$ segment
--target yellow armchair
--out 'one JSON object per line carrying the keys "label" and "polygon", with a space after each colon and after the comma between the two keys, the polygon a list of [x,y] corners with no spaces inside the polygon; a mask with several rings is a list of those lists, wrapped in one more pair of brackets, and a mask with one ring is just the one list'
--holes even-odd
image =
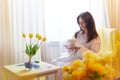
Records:
{"label": "yellow armchair", "polygon": [[114,29],[107,28],[103,28],[99,30],[98,31],[99,35],[101,39],[101,46],[100,53],[105,54],[111,54],[111,58],[112,62],[111,63],[113,67],[115,70],[115,75],[116,77],[120,76],[120,34],[118,30]]}

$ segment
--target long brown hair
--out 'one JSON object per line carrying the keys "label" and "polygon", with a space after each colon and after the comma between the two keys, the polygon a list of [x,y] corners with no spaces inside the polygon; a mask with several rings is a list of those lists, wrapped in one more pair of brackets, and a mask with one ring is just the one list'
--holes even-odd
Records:
{"label": "long brown hair", "polygon": [[[80,14],[77,18],[77,23],[80,24],[79,22],[79,18],[81,18],[83,19],[84,22],[85,20],[87,32],[87,42],[89,42],[93,39],[97,37],[98,37],[98,33],[97,33],[94,20],[92,16],[89,12],[84,12]],[[77,38],[78,33],[81,31],[81,30],[75,33],[75,38]]]}

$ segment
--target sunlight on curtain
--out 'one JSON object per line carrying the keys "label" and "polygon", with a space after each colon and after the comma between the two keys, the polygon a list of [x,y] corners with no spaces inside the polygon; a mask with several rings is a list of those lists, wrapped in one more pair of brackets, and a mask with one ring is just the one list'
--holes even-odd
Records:
{"label": "sunlight on curtain", "polygon": [[[21,36],[21,35],[23,32],[27,34],[30,32],[35,33],[33,34],[37,33],[41,33],[39,34],[44,35],[43,18],[43,1],[41,0],[35,0],[37,1],[29,0],[9,0],[9,8],[10,26],[9,24],[10,30],[9,28],[10,32],[9,34],[10,36],[11,45],[10,47],[14,50],[10,50],[14,52],[10,52],[14,55],[15,55],[16,60],[14,61],[18,62],[25,61],[23,60],[27,58],[22,58],[25,57],[23,46],[24,46],[24,42]],[[35,56],[39,58],[40,58],[40,55]]]}
{"label": "sunlight on curtain", "polygon": [[[107,9],[109,22],[109,26],[110,28],[114,28],[118,30],[120,33],[120,23],[119,18],[120,20],[120,14],[119,16],[120,12],[120,0],[106,0]],[[116,76],[120,77],[120,51],[117,51],[113,61],[113,65],[115,69],[116,73],[115,72]],[[118,36],[115,38],[117,40],[118,38],[119,42],[118,40],[119,46],[120,44],[120,36]],[[118,45],[118,50],[120,50],[120,46],[119,47]],[[113,40],[113,41],[117,43],[117,41]],[[115,47],[113,48],[117,48],[113,45],[115,45],[117,44],[112,45]]]}
{"label": "sunlight on curtain", "polygon": [[2,73],[1,75],[2,69],[3,64],[6,64],[8,60],[7,61],[7,57],[4,56],[9,56],[9,54],[4,54],[10,51],[7,50],[9,50],[8,46],[10,45],[8,43],[9,37],[6,36],[9,35],[9,29],[8,24],[9,26],[8,14],[8,10],[7,6],[8,8],[7,0],[0,0],[0,9],[1,7],[0,12],[0,80],[1,80],[1,77]]}
{"label": "sunlight on curtain", "polygon": [[106,8],[105,1],[103,0],[90,0],[90,4],[88,5],[90,5],[89,10],[92,14],[94,18],[96,25],[97,28],[103,27],[107,27],[108,25],[107,16],[106,12]]}
{"label": "sunlight on curtain", "polygon": [[120,32],[120,26],[119,21],[120,17],[119,13],[120,15],[120,0],[106,0],[107,9],[108,13],[108,15],[110,26],[108,27],[115,28],[117,28]]}
{"label": "sunlight on curtain", "polygon": [[[27,34],[30,32],[35,33],[39,33],[44,36],[44,30],[43,7],[43,0],[0,0],[0,32],[0,74],[1,74],[1,70],[2,66],[10,64],[18,63],[27,61],[27,57],[24,51],[24,40],[22,38],[22,34],[23,32]],[[40,50],[37,55],[34,58],[34,60],[39,60],[41,59]],[[1,76],[0,77],[1,79]]]}

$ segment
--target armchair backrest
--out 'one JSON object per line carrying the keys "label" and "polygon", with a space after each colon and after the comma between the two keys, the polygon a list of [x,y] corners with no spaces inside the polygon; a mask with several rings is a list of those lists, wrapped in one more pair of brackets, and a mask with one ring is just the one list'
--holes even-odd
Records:
{"label": "armchair backrest", "polygon": [[98,30],[98,33],[101,39],[101,44],[100,53],[109,54],[111,54],[112,62],[112,66],[114,67],[116,76],[120,76],[120,36],[119,31],[115,29],[105,28],[100,28],[102,29]]}

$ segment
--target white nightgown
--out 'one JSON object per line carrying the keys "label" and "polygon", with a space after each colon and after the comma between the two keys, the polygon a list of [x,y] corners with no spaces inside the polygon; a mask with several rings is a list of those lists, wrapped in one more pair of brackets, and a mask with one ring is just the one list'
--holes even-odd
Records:
{"label": "white nightgown", "polygon": [[77,41],[75,45],[77,46],[81,45],[84,46],[79,49],[80,50],[75,50],[67,53],[71,53],[70,54],[60,57],[52,61],[52,65],[53,64],[57,66],[60,66],[61,67],[65,65],[71,65],[74,60],[78,59],[82,59],[82,53],[83,53],[88,50],[90,50],[96,53],[99,52],[100,48],[101,41],[99,37],[99,36],[96,38],[87,43],[87,35],[82,33],[83,32],[79,32],[77,36]]}

